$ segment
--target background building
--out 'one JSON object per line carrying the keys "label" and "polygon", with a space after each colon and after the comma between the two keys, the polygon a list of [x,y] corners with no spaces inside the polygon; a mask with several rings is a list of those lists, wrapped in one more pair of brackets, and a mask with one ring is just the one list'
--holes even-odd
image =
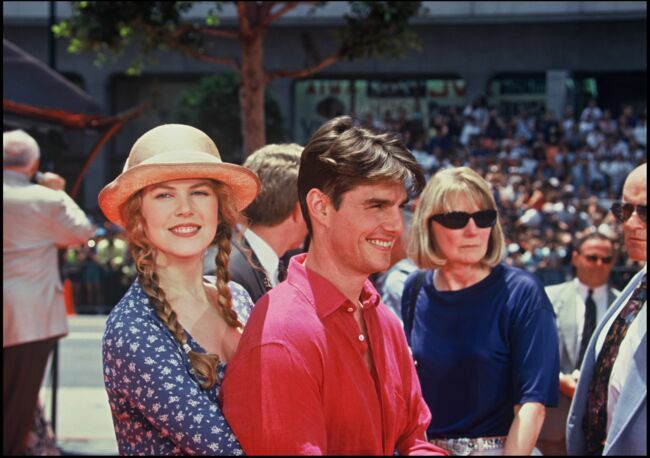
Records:
{"label": "background building", "polygon": [[[634,1],[611,2],[424,2],[429,14],[412,21],[422,43],[422,51],[410,51],[401,59],[370,59],[336,63],[314,77],[302,80],[275,80],[269,88],[280,107],[286,140],[304,143],[325,118],[348,112],[362,118],[372,117],[380,123],[388,110],[394,117],[400,114],[419,119],[427,126],[430,114],[436,107],[448,105],[464,106],[483,94],[490,105],[507,114],[525,109],[534,111],[553,110],[557,117],[571,104],[578,114],[590,96],[598,97],[599,105],[609,107],[615,117],[625,103],[644,110],[646,102],[646,3]],[[206,64],[174,52],[167,52],[135,78],[124,74],[130,61],[128,55],[99,67],[93,64],[94,56],[68,54],[65,40],[53,40],[48,30],[52,24],[70,14],[69,2],[7,2],[3,3],[3,37],[44,62],[51,62],[57,70],[92,96],[100,105],[104,115],[119,113],[151,97],[153,105],[140,117],[126,125],[89,170],[81,203],[88,210],[95,210],[98,190],[119,172],[134,140],[157,123],[176,121],[178,103],[183,91],[204,76],[230,69]],[[306,5],[294,10],[270,29],[265,41],[265,62],[268,69],[302,66],[317,56],[324,56],[332,46],[331,30],[343,24],[342,16],[347,9],[347,2],[330,2],[327,6],[314,12]],[[221,15],[223,27],[234,24],[234,9],[226,7]],[[203,17],[210,4],[196,6],[189,16]],[[223,51],[238,55],[237,43],[224,42]],[[84,152],[68,152],[71,157]]]}

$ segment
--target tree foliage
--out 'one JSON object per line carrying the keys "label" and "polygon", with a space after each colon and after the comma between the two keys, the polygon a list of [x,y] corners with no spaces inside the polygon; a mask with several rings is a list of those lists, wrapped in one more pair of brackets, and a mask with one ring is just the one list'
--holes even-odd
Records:
{"label": "tree foliage", "polygon": [[[239,96],[242,114],[242,131],[246,133],[244,141],[247,154],[266,143],[264,132],[264,92],[268,83],[278,78],[304,78],[314,74],[342,59],[358,59],[378,56],[399,57],[411,48],[420,48],[417,36],[409,27],[409,20],[420,12],[420,2],[358,1],[349,2],[349,13],[344,15],[345,26],[335,30],[336,48],[323,57],[317,52],[312,53],[311,60],[305,67],[267,70],[262,60],[264,38],[271,24],[279,20],[290,11],[304,4],[311,4],[314,9],[322,6],[327,2],[247,2],[241,1],[233,2],[237,13],[234,26],[222,27],[219,17],[225,2],[215,2],[201,20],[188,20],[188,13],[197,2],[163,2],[82,1],[72,3],[73,11],[71,17],[53,26],[55,36],[70,39],[69,51],[74,53],[91,52],[97,54],[96,62],[101,64],[111,56],[119,56],[125,49],[135,49],[134,58],[128,70],[130,74],[138,74],[159,50],[174,50],[205,62],[229,66],[239,80]],[[215,40],[233,40],[239,43],[241,51],[239,56],[220,55],[209,44],[215,44]]]}
{"label": "tree foliage", "polygon": [[[183,93],[177,114],[178,122],[188,124],[200,129],[210,136],[218,146],[222,160],[234,163],[242,162],[243,139],[240,128],[241,118],[238,94],[239,84],[234,74],[230,73],[223,73],[202,78],[199,83]],[[267,136],[269,143],[282,143],[286,141],[283,135],[283,118],[278,104],[268,91],[265,98],[266,128]]]}

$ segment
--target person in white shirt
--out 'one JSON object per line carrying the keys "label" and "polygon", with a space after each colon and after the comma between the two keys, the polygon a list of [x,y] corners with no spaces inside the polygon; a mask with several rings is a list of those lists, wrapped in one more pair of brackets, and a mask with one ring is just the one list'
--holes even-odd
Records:
{"label": "person in white shirt", "polygon": [[[38,394],[49,356],[57,341],[68,333],[64,296],[58,265],[57,249],[84,243],[93,235],[95,229],[82,210],[65,192],[65,180],[55,173],[38,173],[40,149],[35,139],[21,129],[3,133],[3,371],[5,375],[3,385],[3,456],[23,455],[26,437],[33,424]],[[30,181],[36,174],[38,185]]]}
{"label": "person in white shirt", "polygon": [[558,408],[547,409],[547,416],[537,445],[544,455],[566,455],[565,432],[566,419],[579,374],[578,370],[588,342],[597,324],[619,292],[609,284],[609,279],[615,257],[612,241],[605,235],[595,230],[579,238],[575,245],[572,255],[572,261],[576,274],[575,278],[567,282],[545,287],[546,292],[555,310],[559,344],[560,360],[560,402]]}

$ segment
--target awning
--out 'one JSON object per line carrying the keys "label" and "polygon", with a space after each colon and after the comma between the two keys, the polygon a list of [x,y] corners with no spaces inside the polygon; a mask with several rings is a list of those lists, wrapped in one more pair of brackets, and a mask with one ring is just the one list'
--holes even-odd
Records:
{"label": "awning", "polygon": [[101,106],[91,96],[37,59],[3,37],[3,98],[19,103],[44,108],[51,108],[70,112],[90,114],[100,114]]}

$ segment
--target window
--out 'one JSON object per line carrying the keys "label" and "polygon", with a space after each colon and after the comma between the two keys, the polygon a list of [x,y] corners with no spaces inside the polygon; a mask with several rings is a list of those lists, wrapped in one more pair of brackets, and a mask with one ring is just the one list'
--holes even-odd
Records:
{"label": "window", "polygon": [[462,106],[466,103],[465,90],[465,81],[457,76],[437,78],[393,78],[373,79],[369,78],[309,79],[297,81],[294,85],[293,137],[296,142],[304,145],[317,128],[330,118],[345,114],[353,116],[366,125],[371,125],[378,129],[391,129],[405,119],[418,121],[423,127],[428,126],[429,120],[439,107],[454,105]]}
{"label": "window", "polygon": [[497,75],[489,80],[487,93],[488,105],[497,109],[502,116],[511,117],[516,115],[524,111],[535,114],[543,114],[546,104],[546,81],[545,74],[539,73],[540,74],[506,75]]}

